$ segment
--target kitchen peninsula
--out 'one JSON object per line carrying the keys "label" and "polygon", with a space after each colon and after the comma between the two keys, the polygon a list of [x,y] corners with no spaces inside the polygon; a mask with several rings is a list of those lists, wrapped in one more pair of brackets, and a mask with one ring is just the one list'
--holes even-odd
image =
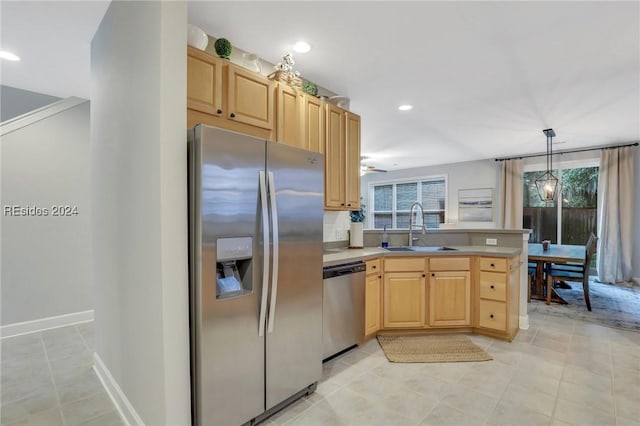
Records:
{"label": "kitchen peninsula", "polygon": [[[472,332],[511,341],[519,328],[528,328],[526,308],[526,277],[522,280],[521,260],[526,258],[526,244],[529,230],[476,229],[472,230],[453,229],[429,231],[419,236],[418,244],[411,248],[406,247],[407,232],[395,231],[390,237],[392,251],[374,245],[381,235],[376,231],[366,231],[364,249],[333,248],[327,247],[324,257],[324,267],[361,260],[367,263],[365,290],[365,328],[363,338],[374,336],[378,332],[438,332],[447,331]],[[487,238],[500,245],[485,245]],[[444,246],[452,250],[440,250]]]}

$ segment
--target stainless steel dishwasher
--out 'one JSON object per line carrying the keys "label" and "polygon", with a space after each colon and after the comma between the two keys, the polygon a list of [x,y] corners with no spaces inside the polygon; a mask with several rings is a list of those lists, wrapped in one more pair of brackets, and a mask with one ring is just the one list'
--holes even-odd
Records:
{"label": "stainless steel dishwasher", "polygon": [[363,261],[323,267],[323,361],[356,345],[364,338],[364,309],[365,297],[364,293],[366,265]]}

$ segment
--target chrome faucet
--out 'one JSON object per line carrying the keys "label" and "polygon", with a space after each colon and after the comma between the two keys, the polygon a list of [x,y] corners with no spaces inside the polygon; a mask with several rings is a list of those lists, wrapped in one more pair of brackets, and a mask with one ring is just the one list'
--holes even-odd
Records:
{"label": "chrome faucet", "polygon": [[413,213],[414,207],[419,207],[422,219],[422,234],[425,234],[424,211],[422,205],[418,202],[414,202],[411,206],[410,210],[409,223],[409,246],[413,246],[413,242],[418,240],[420,238],[413,238],[413,230],[414,226],[413,219]]}

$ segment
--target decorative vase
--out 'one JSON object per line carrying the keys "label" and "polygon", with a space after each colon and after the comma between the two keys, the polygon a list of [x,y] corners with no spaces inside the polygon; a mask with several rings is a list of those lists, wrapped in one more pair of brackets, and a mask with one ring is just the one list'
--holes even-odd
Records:
{"label": "decorative vase", "polygon": [[205,50],[208,44],[208,37],[204,31],[198,27],[192,24],[188,24],[188,28],[187,39],[188,45],[189,45],[201,50]]}
{"label": "decorative vase", "polygon": [[363,248],[363,222],[351,222],[350,235],[350,248]]}
{"label": "decorative vase", "polygon": [[243,53],[243,66],[255,72],[261,73],[262,72],[262,68],[258,58],[257,54],[253,53]]}

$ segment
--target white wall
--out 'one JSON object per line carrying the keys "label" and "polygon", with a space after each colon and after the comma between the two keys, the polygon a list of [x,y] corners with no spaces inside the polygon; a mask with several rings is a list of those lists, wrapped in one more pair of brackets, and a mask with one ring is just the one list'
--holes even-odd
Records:
{"label": "white wall", "polygon": [[323,236],[323,241],[325,242],[344,241],[349,239],[348,231],[350,230],[350,215],[348,211],[324,211]]}
{"label": "white wall", "polygon": [[190,424],[188,309],[186,155],[186,2],[126,2],[114,1],[110,5],[91,44],[92,99],[91,155],[94,215],[94,276],[96,291],[96,352],[144,423],[150,425]]}
{"label": "white wall", "polygon": [[[492,160],[474,161],[443,165],[422,167],[392,171],[385,173],[366,173],[361,179],[362,195],[366,206],[367,217],[371,208],[369,200],[369,184],[385,181],[410,179],[438,175],[447,175],[447,202],[445,218],[448,223],[457,223],[458,227],[465,228],[492,228],[497,227],[499,202],[497,195],[499,180],[499,163]],[[494,220],[490,222],[458,222],[458,190],[470,188],[492,188],[494,192]]]}
{"label": "white wall", "polygon": [[62,99],[57,97],[21,89],[8,86],[0,85],[0,122],[3,122],[52,103]]}
{"label": "white wall", "polygon": [[[91,217],[89,175],[89,101],[18,129],[2,136],[2,180],[1,203],[3,210],[2,219],[2,254],[1,325],[6,325],[90,310],[93,306],[90,267],[90,221]],[[13,216],[4,211],[6,206],[36,207],[49,211],[47,216]],[[77,215],[55,216],[52,207],[56,205],[67,205],[77,207]]]}
{"label": "white wall", "polygon": [[[634,231],[634,238],[632,258],[633,278],[636,283],[640,285],[640,227],[636,224]],[[640,216],[640,148],[635,148],[635,176],[634,180],[635,184],[635,191],[634,216],[637,221]]]}

